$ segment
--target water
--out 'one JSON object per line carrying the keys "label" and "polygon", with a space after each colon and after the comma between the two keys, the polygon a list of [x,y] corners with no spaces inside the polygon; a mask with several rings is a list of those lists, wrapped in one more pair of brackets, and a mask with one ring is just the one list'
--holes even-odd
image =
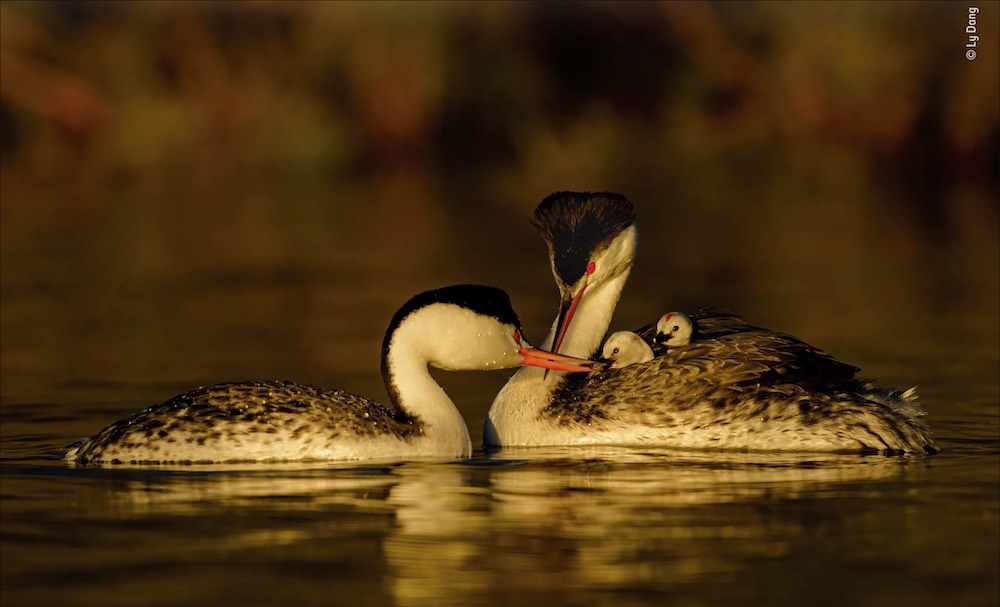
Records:
{"label": "water", "polygon": [[[656,197],[634,194],[640,217],[640,257],[612,329],[639,327],[664,310],[726,305],[765,325],[798,335],[892,386],[918,385],[942,454],[925,458],[807,454],[721,453],[619,448],[502,450],[463,461],[222,467],[75,469],[57,460],[61,447],[128,414],[199,384],[242,379],[287,378],[383,398],[377,367],[383,329],[395,308],[419,290],[470,280],[501,285],[511,293],[529,338],[540,342],[556,304],[543,249],[526,221],[534,202],[452,197],[415,176],[401,175],[367,188],[299,190],[255,184],[218,194],[124,190],[91,197],[36,192],[7,175],[3,211],[2,398],[0,433],[0,601],[5,607],[65,603],[81,605],[509,605],[661,605],[766,604],[779,605],[996,605],[1000,595],[1000,442],[996,234],[988,206],[955,212],[951,239],[928,239],[915,227],[884,222],[873,200],[812,205],[808,213],[758,206],[682,204],[662,212]],[[466,416],[476,443],[490,402],[505,373],[437,374]]]}

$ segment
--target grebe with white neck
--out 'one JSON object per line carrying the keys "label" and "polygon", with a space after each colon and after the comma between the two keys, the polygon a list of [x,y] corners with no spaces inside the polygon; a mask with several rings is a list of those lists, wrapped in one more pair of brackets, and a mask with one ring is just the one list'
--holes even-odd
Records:
{"label": "grebe with white neck", "polygon": [[457,458],[471,455],[471,439],[460,412],[428,372],[428,365],[447,370],[487,370],[529,365],[566,372],[591,371],[592,362],[536,350],[522,337],[519,322],[506,294],[498,288],[470,285],[461,285],[425,292],[409,300],[392,318],[382,346],[382,372],[389,398],[388,406],[347,392],[282,381],[228,383],[196,389],[139,412],[70,447],[64,459],[80,464],[103,463],[203,463],[259,461],[389,459],[424,457]]}
{"label": "grebe with white neck", "polygon": [[[513,375],[493,401],[484,430],[485,446],[527,446],[588,444],[651,445],[691,448],[936,453],[913,389],[903,392],[879,387],[854,375],[858,370],[791,336],[756,327],[731,314],[705,312],[691,318],[697,338],[689,344],[666,348],[650,361],[581,377],[524,368]],[[560,294],[559,312],[542,347],[567,355],[590,358],[598,351],[633,263],[638,236],[632,204],[620,194],[559,192],[548,196],[535,211],[534,222],[548,248],[552,271]]]}

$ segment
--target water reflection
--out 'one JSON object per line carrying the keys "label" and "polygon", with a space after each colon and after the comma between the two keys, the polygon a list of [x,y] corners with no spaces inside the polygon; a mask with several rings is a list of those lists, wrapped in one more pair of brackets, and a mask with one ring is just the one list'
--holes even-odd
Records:
{"label": "water reflection", "polygon": [[[845,500],[867,500],[901,481],[919,485],[928,460],[827,454],[708,453],[603,447],[588,449],[512,449],[460,463],[418,462],[382,466],[268,465],[223,468],[211,466],[166,470],[131,468],[77,470],[55,465],[48,470],[65,478],[60,490],[74,507],[61,527],[36,523],[24,503],[5,502],[5,517],[43,537],[68,526],[69,535],[44,541],[83,541],[95,533],[140,545],[130,554],[93,549],[101,571],[112,571],[138,560],[146,563],[224,561],[255,553],[296,559],[296,569],[316,562],[315,584],[329,583],[327,568],[334,554],[382,581],[379,587],[401,605],[471,605],[529,596],[572,600],[594,591],[663,590],[675,584],[708,583],[721,574],[745,575],[749,564],[761,559],[791,558],[812,548],[817,532],[837,535],[851,528],[852,508],[844,508]],[[903,507],[890,523],[908,534],[915,525]],[[71,566],[56,559],[45,566],[49,569]],[[309,567],[295,575],[311,576]]]}
{"label": "water reflection", "polygon": [[913,461],[905,458],[861,457],[855,455],[727,452],[692,452],[663,449],[636,449],[625,447],[592,447],[574,451],[568,448],[544,449],[505,449],[494,458],[519,462],[515,474],[506,474],[503,469],[492,476],[494,494],[516,496],[557,496],[577,493],[596,494],[609,493],[618,498],[625,496],[640,500],[650,499],[661,505],[713,504],[765,497],[779,492],[785,497],[796,497],[803,491],[815,492],[822,485],[864,480],[886,479],[900,475]]}
{"label": "water reflection", "polygon": [[[808,458],[763,454],[700,455],[608,448],[589,449],[505,450],[489,461],[496,465],[469,471],[458,465],[410,471],[409,480],[393,488],[389,501],[396,509],[398,523],[384,541],[394,594],[401,605],[470,604],[483,592],[535,593],[570,588],[575,592],[689,582],[697,576],[742,569],[745,559],[782,556],[811,524],[793,509],[786,518],[768,505],[807,498],[837,497],[857,492],[859,485],[902,477],[915,462],[911,460],[829,455]],[[468,486],[462,476],[484,477],[486,487]]]}
{"label": "water reflection", "polygon": [[477,594],[488,589],[491,580],[490,569],[484,566],[490,547],[488,531],[490,527],[489,496],[486,488],[469,486],[470,471],[458,466],[451,465],[418,469],[403,467],[402,483],[393,488],[388,501],[396,510],[396,525],[383,541],[389,587],[398,605],[472,604]]}
{"label": "water reflection", "polygon": [[[499,565],[528,590],[536,590],[567,585],[580,591],[662,587],[744,569],[746,560],[787,556],[808,532],[813,522],[793,508],[786,511],[771,506],[806,499],[832,498],[857,492],[858,485],[901,477],[912,462],[899,459],[870,459],[842,456],[802,457],[759,454],[692,454],[600,449],[576,458],[564,452],[506,453],[502,456],[523,458],[520,465],[498,469],[491,475],[491,522],[503,546]],[[831,507],[832,521],[841,518]]]}
{"label": "water reflection", "polygon": [[347,506],[356,510],[385,509],[382,503],[396,479],[390,470],[375,468],[339,469],[331,470],[326,466],[251,464],[243,466],[212,467],[208,466],[189,466],[179,473],[172,471],[151,473],[138,467],[132,468],[133,475],[125,468],[107,471],[112,476],[124,474],[124,479],[113,479],[107,490],[109,495],[96,497],[99,501],[107,503],[115,513],[127,516],[172,515],[196,515],[208,512],[217,512],[219,508],[282,509],[306,511],[317,511],[336,506]]}

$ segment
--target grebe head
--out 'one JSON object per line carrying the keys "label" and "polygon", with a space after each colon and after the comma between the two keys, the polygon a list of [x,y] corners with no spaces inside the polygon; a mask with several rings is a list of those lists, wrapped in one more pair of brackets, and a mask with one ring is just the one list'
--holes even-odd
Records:
{"label": "grebe head", "polygon": [[501,369],[527,365],[562,371],[591,371],[599,363],[555,354],[533,348],[523,336],[518,319],[505,292],[498,288],[474,285],[459,285],[425,292],[413,297],[393,317],[383,343],[383,373],[387,372],[386,364],[390,349],[399,348],[409,355],[443,370],[482,370]]}
{"label": "grebe head", "polygon": [[682,346],[690,343],[694,332],[694,325],[690,318],[685,314],[678,312],[671,312],[662,316],[657,323],[657,332],[653,342],[670,347]]}
{"label": "grebe head", "polygon": [[560,291],[560,306],[552,347],[552,352],[558,352],[578,306],[588,290],[595,291],[604,283],[629,272],[635,256],[637,243],[637,230],[633,206],[627,198],[618,194],[600,193],[557,192],[545,198],[535,210],[533,223],[547,244],[553,275]]}
{"label": "grebe head", "polygon": [[610,335],[605,342],[602,351],[602,360],[609,363],[609,368],[619,368],[652,360],[654,356],[651,347],[637,334],[627,331],[620,331]]}

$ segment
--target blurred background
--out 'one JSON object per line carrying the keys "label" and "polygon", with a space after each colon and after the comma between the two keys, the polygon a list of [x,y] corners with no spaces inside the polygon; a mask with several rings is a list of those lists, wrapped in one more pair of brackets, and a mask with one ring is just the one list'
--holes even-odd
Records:
{"label": "blurred background", "polygon": [[[997,394],[1000,292],[998,181],[1000,153],[997,2],[982,5],[977,59],[966,60],[967,6],[933,2],[835,3],[668,3],[26,2],[0,3],[0,235],[2,303],[2,393],[5,405],[40,401],[126,412],[195,384],[235,379],[279,377],[348,388],[381,399],[378,359],[383,330],[396,307],[417,291],[458,282],[492,283],[509,290],[531,340],[542,341],[557,304],[543,245],[527,221],[535,205],[553,190],[609,190],[627,195],[636,204],[641,234],[639,257],[612,328],[634,328],[669,310],[722,305],[776,329],[792,332],[894,383],[960,382],[974,376],[992,400]],[[464,408],[474,432],[503,377],[493,374],[488,389],[470,388]],[[949,353],[945,369],[921,356],[932,351]]]}

